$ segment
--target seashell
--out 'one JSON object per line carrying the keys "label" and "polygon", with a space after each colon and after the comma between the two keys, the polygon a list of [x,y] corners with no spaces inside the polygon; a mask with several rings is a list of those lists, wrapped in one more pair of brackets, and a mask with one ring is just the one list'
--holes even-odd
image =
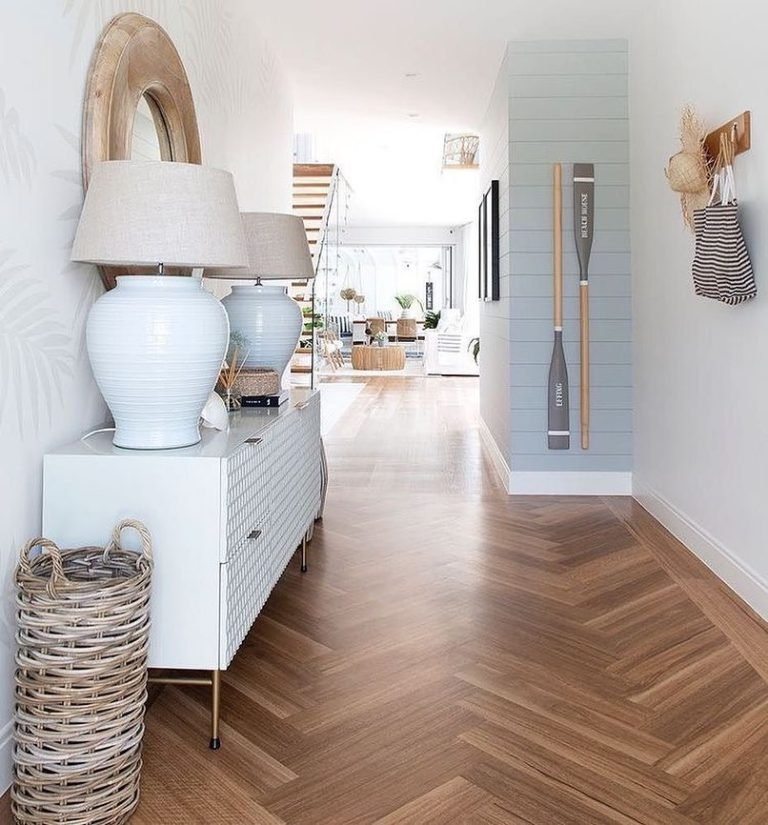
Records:
{"label": "seashell", "polygon": [[225,403],[221,397],[215,392],[211,392],[201,414],[201,423],[203,427],[214,429],[221,431],[226,431],[229,427],[229,418]]}

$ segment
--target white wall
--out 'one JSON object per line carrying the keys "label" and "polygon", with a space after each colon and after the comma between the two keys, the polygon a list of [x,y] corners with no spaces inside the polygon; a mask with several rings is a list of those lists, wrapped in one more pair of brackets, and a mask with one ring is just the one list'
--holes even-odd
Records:
{"label": "white wall", "polygon": [[257,16],[248,0],[220,3],[215,0],[145,0],[138,2],[71,0],[66,3],[3,3],[0,7],[0,503],[0,792],[9,783],[15,617],[13,602],[13,569],[21,543],[40,531],[42,455],[47,449],[73,439],[105,418],[105,409],[91,375],[83,344],[84,321],[101,288],[95,268],[69,264],[69,251],[82,200],[80,180],[80,126],[87,71],[94,45],[105,23],[118,11],[140,11],[159,21],[170,32],[188,71],[198,113],[205,162],[235,172],[242,208],[289,211],[291,184],[292,106],[284,75],[257,29]]}
{"label": "white wall", "polygon": [[480,405],[481,429],[503,482],[508,488],[511,464],[509,411],[511,404],[511,375],[510,364],[511,336],[509,300],[511,275],[509,195],[510,178],[509,113],[509,56],[507,52],[502,63],[481,129],[480,182],[477,203],[490,186],[493,179],[499,180],[499,213],[500,301],[479,303],[480,358]]}
{"label": "white wall", "polygon": [[[633,289],[635,388],[635,493],[759,611],[768,618],[768,571],[764,519],[768,489],[768,386],[765,361],[768,354],[768,235],[768,100],[765,93],[768,59],[756,4],[730,5],[724,22],[721,5],[707,0],[676,0],[647,10],[643,29],[633,41],[631,70]],[[744,227],[758,282],[758,298],[736,309],[694,296],[690,272],[694,240],[682,226],[677,198],[667,187],[663,171],[668,156],[677,151],[679,111],[689,101],[713,128],[746,109],[752,109],[754,127],[751,151],[737,158],[736,169]]]}

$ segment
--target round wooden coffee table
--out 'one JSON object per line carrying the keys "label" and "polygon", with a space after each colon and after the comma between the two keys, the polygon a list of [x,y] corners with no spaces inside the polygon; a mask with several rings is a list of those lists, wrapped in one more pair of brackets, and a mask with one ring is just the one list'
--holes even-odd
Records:
{"label": "round wooden coffee table", "polygon": [[405,366],[405,347],[395,344],[381,347],[374,345],[352,345],[352,369],[361,370],[382,371],[387,370],[403,370]]}

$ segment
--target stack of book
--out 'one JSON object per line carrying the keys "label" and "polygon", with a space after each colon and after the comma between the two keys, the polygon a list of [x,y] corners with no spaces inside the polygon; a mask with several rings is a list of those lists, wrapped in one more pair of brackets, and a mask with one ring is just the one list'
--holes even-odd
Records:
{"label": "stack of book", "polygon": [[290,391],[286,389],[275,395],[245,395],[241,396],[241,405],[243,408],[256,407],[278,407],[288,400]]}

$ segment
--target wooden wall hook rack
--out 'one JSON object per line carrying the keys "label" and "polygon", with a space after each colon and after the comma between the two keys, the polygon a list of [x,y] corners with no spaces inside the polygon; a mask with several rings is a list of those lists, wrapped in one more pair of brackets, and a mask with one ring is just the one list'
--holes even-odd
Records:
{"label": "wooden wall hook rack", "polygon": [[732,136],[736,155],[751,149],[751,111],[746,111],[709,133],[703,141],[708,155],[711,160],[717,159],[719,150],[721,133]]}

